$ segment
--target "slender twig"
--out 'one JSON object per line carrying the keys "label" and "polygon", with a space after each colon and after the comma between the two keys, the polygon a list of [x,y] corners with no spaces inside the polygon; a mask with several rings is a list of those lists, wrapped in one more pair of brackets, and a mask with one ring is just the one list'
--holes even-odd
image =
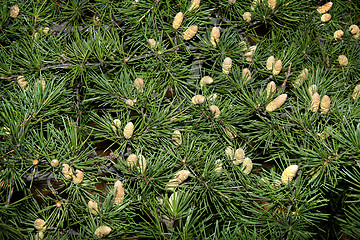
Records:
{"label": "slender twig", "polygon": [[5,207],[9,206],[11,198],[13,194],[14,190],[12,179],[13,178],[10,178],[10,182],[11,182],[9,190],[9,195],[8,193],[7,201]]}
{"label": "slender twig", "polygon": [[5,79],[3,80],[15,78],[19,76],[20,75],[12,75],[8,77],[4,77],[0,76],[0,79]]}
{"label": "slender twig", "polygon": [[287,72],[288,73],[285,73],[286,78],[285,79],[282,85],[281,84],[282,90],[283,92],[284,90],[285,89],[288,78],[292,75],[291,71],[291,67],[292,63],[291,61]]}

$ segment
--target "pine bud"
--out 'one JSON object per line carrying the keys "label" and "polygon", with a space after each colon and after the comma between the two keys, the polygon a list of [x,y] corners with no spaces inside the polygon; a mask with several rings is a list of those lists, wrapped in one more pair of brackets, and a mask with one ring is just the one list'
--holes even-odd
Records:
{"label": "pine bud", "polygon": [[19,15],[19,7],[15,5],[16,6],[11,7],[10,16],[10,17],[15,18]]}
{"label": "pine bud", "polygon": [[285,102],[287,98],[287,94],[282,94],[280,95],[272,101],[266,106],[266,111],[269,112],[275,111],[277,109],[282,106]]}
{"label": "pine bud", "polygon": [[223,165],[221,160],[219,159],[218,158],[215,162],[215,165],[216,167],[214,171],[217,172],[221,172],[222,171],[222,167]]}
{"label": "pine bud", "polygon": [[35,236],[35,240],[43,239],[44,237],[44,232],[43,231],[39,231]]}
{"label": "pine bud", "polygon": [[235,160],[233,162],[234,165],[238,165],[242,163],[243,163],[243,162],[245,158],[245,154],[243,149],[241,148],[237,149],[235,152],[235,157],[234,155]]}
{"label": "pine bud", "polygon": [[331,20],[331,15],[326,13],[327,14],[323,14],[321,17],[321,21],[323,22],[327,22]]}
{"label": "pine bud", "polygon": [[183,34],[183,38],[186,40],[189,40],[195,36],[198,30],[198,27],[195,25],[190,26]]}
{"label": "pine bud", "polygon": [[176,173],[174,178],[169,181],[168,184],[167,189],[171,191],[174,191],[178,185],[179,186],[182,183],[189,177],[190,173],[190,171],[186,170],[182,170]]}
{"label": "pine bud", "polygon": [[144,87],[144,82],[142,78],[136,78],[134,82],[134,84],[136,88],[138,91],[142,91]]}
{"label": "pine bud", "polygon": [[276,85],[274,81],[270,81],[272,82],[269,82],[266,89],[267,97],[268,99],[274,92],[275,94],[276,89]]}
{"label": "pine bud", "polygon": [[242,171],[247,175],[251,173],[253,166],[252,160],[251,159],[247,157],[247,158],[244,159],[242,167]]}
{"label": "pine bud", "polygon": [[359,39],[360,34],[360,30],[358,26],[356,25],[351,25],[349,28],[349,29],[351,33],[352,35],[353,33],[353,37],[357,39],[358,37]]}
{"label": "pine bud", "polygon": [[229,147],[226,147],[225,151],[225,155],[230,159],[234,159],[234,151],[232,147],[231,146],[227,146]]}
{"label": "pine bud", "polygon": [[313,112],[317,112],[318,109],[320,104],[320,96],[317,92],[312,95],[311,106],[311,111]]}
{"label": "pine bud", "polygon": [[274,10],[276,6],[276,0],[268,0],[268,4],[269,8],[272,8],[270,9]]}
{"label": "pine bud", "polygon": [[273,68],[275,64],[275,60],[274,56],[270,56],[267,60],[266,67],[269,71],[273,70]]}
{"label": "pine bud", "polygon": [[25,88],[27,86],[27,82],[25,78],[23,77],[25,76],[18,76],[17,79],[18,84],[23,88]]}
{"label": "pine bud", "polygon": [[308,89],[310,96],[314,95],[315,92],[317,92],[317,86],[315,85],[311,85]]}
{"label": "pine bud", "polygon": [[88,207],[90,212],[95,215],[98,215],[99,209],[98,211],[98,206],[97,202],[91,201],[88,202]]}
{"label": "pine bud", "polygon": [[189,8],[189,11],[191,11],[199,8],[200,4],[200,0],[192,0],[192,2]]}
{"label": "pine bud", "polygon": [[242,72],[242,77],[245,81],[246,82],[250,80],[251,78],[251,73],[249,69],[248,68],[244,68]]}
{"label": "pine bud", "polygon": [[353,99],[355,100],[360,97],[360,84],[358,85],[354,88],[354,90],[352,96]]}
{"label": "pine bud", "polygon": [[335,40],[342,38],[342,37],[344,34],[345,33],[341,30],[338,30],[334,32],[334,36],[333,36]]}
{"label": "pine bud", "polygon": [[321,114],[325,114],[330,110],[330,106],[331,102],[329,96],[326,95],[325,94],[321,100],[320,106],[320,110]]}
{"label": "pine bud", "polygon": [[223,62],[222,68],[222,72],[226,74],[229,74],[232,64],[232,59],[230,57],[226,57]]}
{"label": "pine bud", "polygon": [[101,238],[105,237],[110,234],[110,233],[112,229],[110,227],[106,226],[101,226],[97,228],[94,234],[99,238]]}
{"label": "pine bud", "polygon": [[299,87],[304,83],[309,73],[308,69],[306,67],[305,69],[301,71],[296,80],[295,83],[296,86]]}
{"label": "pine bud", "polygon": [[34,223],[34,227],[38,230],[41,231],[46,229],[45,225],[45,221],[42,219],[36,219]]}
{"label": "pine bud", "polygon": [[280,72],[282,68],[282,62],[281,60],[277,60],[275,63],[273,70],[273,75],[278,75]]}
{"label": "pine bud", "polygon": [[51,164],[52,167],[57,167],[59,165],[59,161],[57,159],[53,159],[50,164]]}
{"label": "pine bud", "polygon": [[220,37],[220,29],[217,27],[213,27],[211,32],[211,36],[210,40],[213,46],[216,47],[217,43],[218,44]]}
{"label": "pine bud", "polygon": [[46,27],[41,30],[46,34],[48,34],[48,33],[50,30],[50,28],[48,27]]}
{"label": "pine bud", "polygon": [[122,204],[120,203],[123,201],[124,197],[124,189],[121,181],[116,181],[114,185],[114,201],[116,205]]}
{"label": "pine bud", "polygon": [[140,154],[139,156],[138,154],[138,163],[137,170],[142,174],[144,174],[147,164],[147,162],[144,156]]}
{"label": "pine bud", "polygon": [[209,76],[204,76],[200,81],[200,85],[203,86],[213,83],[213,78],[212,78]]}
{"label": "pine bud", "polygon": [[157,44],[156,40],[154,39],[148,39],[148,43],[149,47],[153,49],[156,48]]}
{"label": "pine bud", "polygon": [[195,95],[192,99],[192,103],[196,105],[204,103],[205,99],[205,97],[201,95]]}
{"label": "pine bud", "polygon": [[137,163],[137,156],[134,154],[130,154],[127,159],[127,165],[131,168],[133,168]]}
{"label": "pine bud", "polygon": [[174,29],[178,29],[181,25],[183,20],[183,14],[184,13],[181,12],[177,13],[173,21],[173,27]]}
{"label": "pine bud", "polygon": [[173,133],[172,140],[175,146],[177,146],[181,145],[182,141],[182,137],[180,132],[179,130],[175,130]]}
{"label": "pine bud", "polygon": [[219,108],[215,105],[211,105],[210,108],[209,108],[211,112],[214,116],[214,118],[218,118],[220,116],[220,112]]}
{"label": "pine bud", "polygon": [[347,66],[348,64],[348,60],[346,56],[345,55],[341,55],[338,57],[338,61],[341,67],[342,66]]}
{"label": "pine bud", "polygon": [[62,171],[63,174],[65,178],[70,180],[72,178],[73,174],[72,170],[68,164],[63,164]]}
{"label": "pine bud", "polygon": [[251,46],[244,54],[244,56],[246,56],[245,60],[249,62],[252,62],[253,61],[253,57],[257,48],[257,46],[255,45],[253,46]]}
{"label": "pine bud", "polygon": [[73,183],[77,185],[78,184],[80,184],[83,180],[84,176],[84,172],[80,170],[76,170],[76,174],[74,175],[73,176]]}
{"label": "pine bud", "polygon": [[318,7],[317,11],[321,14],[328,12],[330,8],[331,8],[333,4],[332,2],[329,2],[325,4],[319,7]]}
{"label": "pine bud", "polygon": [[286,168],[283,172],[281,178],[281,182],[282,180],[283,184],[288,185],[292,181],[296,174],[298,170],[298,165],[290,165],[290,166]]}
{"label": "pine bud", "polygon": [[115,127],[120,128],[121,126],[121,121],[118,119],[114,119],[113,122],[115,126]]}
{"label": "pine bud", "polygon": [[132,137],[134,130],[134,126],[132,122],[129,122],[129,124],[128,122],[124,128],[124,133],[123,131],[124,136],[126,139],[130,139]]}
{"label": "pine bud", "polygon": [[250,23],[251,21],[251,13],[250,12],[246,12],[243,14],[243,18],[246,22]]}

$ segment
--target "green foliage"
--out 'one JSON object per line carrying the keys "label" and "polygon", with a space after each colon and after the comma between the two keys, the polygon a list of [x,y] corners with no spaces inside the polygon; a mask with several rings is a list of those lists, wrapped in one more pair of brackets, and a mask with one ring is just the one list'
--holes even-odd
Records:
{"label": "green foliage", "polygon": [[[349,27],[359,23],[360,8],[352,1],[334,0],[329,12],[333,18],[328,22],[323,22],[317,9],[324,1],[302,0],[277,0],[273,8],[268,1],[201,1],[199,7],[191,8],[192,0],[128,0],[24,1],[0,0],[0,239],[41,239],[43,233],[45,239],[97,239],[100,225],[111,227],[110,239],[359,239],[360,213],[359,159],[360,155],[360,104],[353,91],[360,82],[360,54],[359,39],[350,32]],[[313,112],[313,98],[308,88],[313,85],[322,99],[326,94],[331,100],[329,111],[324,114],[324,102]],[[247,175],[245,163],[240,163],[235,151],[241,148],[252,162],[251,171]],[[267,69],[267,60],[271,56],[283,63],[279,75]],[[286,102],[272,111],[267,110],[267,105],[287,93]],[[288,179],[281,174],[289,165],[297,165],[300,169]],[[177,12],[182,12],[184,17],[180,28],[174,30],[172,23]],[[199,28],[190,40],[183,39],[184,33],[192,24]],[[223,72],[223,62],[226,57],[233,59],[229,75]],[[214,46],[211,34],[213,26],[220,28],[220,37]],[[36,230],[34,223],[36,219],[44,219],[46,230]],[[114,189],[117,180],[123,184],[124,198]],[[346,55],[349,64],[340,67],[338,55]],[[206,85],[199,83],[204,76],[210,76],[214,82]],[[333,35],[336,30],[344,30],[343,38],[335,40]],[[269,94],[267,87],[271,80],[277,85],[275,91]],[[194,104],[194,95],[204,95],[204,102]],[[250,11],[252,21],[246,22],[242,15]],[[298,77],[305,68],[309,71],[302,80]],[[89,208],[89,200],[97,203],[97,209]],[[244,68],[251,70],[251,78],[244,75]],[[123,132],[130,121],[135,128]],[[214,111],[213,104],[220,109],[219,117]],[[19,7],[19,13],[14,15],[14,5]],[[135,83],[141,77],[143,84]],[[291,181],[287,186],[282,179]]]}

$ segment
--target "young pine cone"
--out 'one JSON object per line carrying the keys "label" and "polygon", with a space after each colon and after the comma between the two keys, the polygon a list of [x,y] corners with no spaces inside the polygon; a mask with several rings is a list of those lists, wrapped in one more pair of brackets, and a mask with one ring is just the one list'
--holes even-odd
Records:
{"label": "young pine cone", "polygon": [[46,227],[45,226],[45,221],[42,219],[36,219],[34,223],[34,227],[38,230],[41,231],[45,231]]}
{"label": "young pine cone", "polygon": [[175,146],[177,146],[181,145],[182,141],[182,139],[181,132],[179,130],[175,130],[173,133],[172,140]]}
{"label": "young pine cone", "polygon": [[178,12],[175,17],[173,21],[173,25],[172,25],[174,29],[178,29],[181,25],[183,20],[183,14],[182,12]]}
{"label": "young pine cone", "polygon": [[342,38],[342,37],[344,34],[345,33],[341,30],[336,30],[338,31],[335,31],[333,36],[335,40]]}
{"label": "young pine cone", "polygon": [[282,68],[282,62],[281,60],[277,60],[275,63],[273,70],[273,75],[278,75],[280,72]]}
{"label": "young pine cone", "polygon": [[223,165],[221,160],[219,159],[218,158],[215,162],[215,165],[216,167],[214,171],[217,172],[221,172],[222,171],[222,167]]}
{"label": "young pine cone", "polygon": [[59,161],[57,159],[53,159],[50,164],[51,164],[52,167],[57,167],[59,165]]}
{"label": "young pine cone", "polygon": [[269,112],[275,111],[277,109],[282,106],[285,102],[287,98],[287,94],[282,94],[280,95],[272,101],[266,106],[266,111]]}
{"label": "young pine cone", "polygon": [[270,71],[272,71],[274,67],[275,63],[275,59],[274,56],[270,56],[267,60],[266,64],[266,68]]}
{"label": "young pine cone", "polygon": [[190,26],[183,34],[183,38],[186,40],[189,40],[195,36],[198,30],[198,27],[195,25]]}
{"label": "young pine cone", "polygon": [[138,163],[137,170],[142,174],[144,174],[147,164],[147,162],[144,156],[140,154],[139,156],[138,154]]}
{"label": "young pine cone", "polygon": [[350,31],[354,38],[356,38],[356,39],[360,37],[360,30],[358,26],[356,25],[351,25],[349,28]]}
{"label": "young pine cone", "polygon": [[138,160],[136,155],[134,154],[130,154],[127,159],[127,165],[131,168],[135,167],[137,163]]}
{"label": "young pine cone", "polygon": [[251,21],[251,13],[250,12],[246,12],[243,14],[243,18],[246,22],[250,23]]}
{"label": "young pine cone", "polygon": [[244,56],[246,57],[245,60],[249,62],[252,62],[253,61],[253,57],[257,48],[257,46],[255,45],[253,46],[252,46],[247,50],[245,51]]}
{"label": "young pine cone", "polygon": [[191,11],[199,8],[200,6],[200,0],[192,0],[192,2],[189,8],[189,11]]}
{"label": "young pine cone", "polygon": [[353,99],[355,100],[360,97],[360,84],[358,85],[354,88],[354,90],[352,96]]}
{"label": "young pine cone", "polygon": [[316,91],[317,93],[317,86],[315,85],[311,85],[308,89],[310,96],[312,96]]}
{"label": "young pine cone", "polygon": [[80,184],[83,180],[84,176],[84,172],[80,170],[76,170],[75,172],[77,173],[74,175],[73,176],[73,183],[77,185],[78,184]]}
{"label": "young pine cone", "polygon": [[299,87],[303,84],[304,84],[305,81],[309,73],[308,69],[306,67],[305,69],[301,71],[296,80],[295,83],[296,86]]}
{"label": "young pine cone", "polygon": [[205,99],[205,97],[201,95],[195,95],[192,99],[192,103],[196,105],[204,103]]}
{"label": "young pine cone", "polygon": [[245,81],[246,82],[250,80],[251,78],[251,73],[249,69],[248,68],[244,68],[242,72],[242,77]]}
{"label": "young pine cone", "polygon": [[11,7],[10,16],[10,17],[15,18],[19,15],[19,7],[15,5],[16,6]]}
{"label": "young pine cone", "polygon": [[236,150],[235,153],[234,158],[235,158],[233,162],[234,165],[239,165],[239,164],[243,163],[243,162],[245,158],[245,154],[243,149],[241,148],[240,148]]}
{"label": "young pine cone", "polygon": [[209,76],[204,76],[200,81],[200,85],[203,86],[213,83],[213,78],[212,78]]}
{"label": "young pine cone", "polygon": [[18,84],[23,88],[25,88],[27,86],[27,82],[24,76],[18,76],[17,79]]}
{"label": "young pine cone", "polygon": [[323,22],[327,22],[331,20],[331,15],[326,13],[327,14],[323,14],[321,17],[321,21]]}
{"label": "young pine cone", "polygon": [[329,2],[325,4],[319,7],[318,7],[317,11],[321,14],[328,12],[330,8],[331,8],[333,4],[332,2]]}
{"label": "young pine cone", "polygon": [[220,116],[220,112],[219,108],[215,105],[211,105],[210,108],[209,108],[211,112],[214,116],[214,118],[218,118]]}
{"label": "young pine cone", "polygon": [[326,95],[325,94],[321,100],[320,105],[320,110],[321,114],[326,114],[330,109],[330,104],[331,104],[329,96]]}
{"label": "young pine cone", "polygon": [[134,84],[136,88],[138,91],[142,91],[144,87],[144,82],[142,78],[136,78],[134,82]]}
{"label": "young pine cone", "polygon": [[112,229],[110,227],[106,226],[101,226],[97,228],[94,234],[99,238],[101,238],[105,237],[110,234],[110,233]]}
{"label": "young pine cone", "polygon": [[230,159],[232,160],[234,157],[234,151],[232,147],[231,146],[227,146],[229,147],[226,147],[225,151],[225,155]]}
{"label": "young pine cone", "polygon": [[123,201],[124,197],[124,189],[121,181],[116,181],[114,185],[114,201],[116,205],[122,204],[120,203]]}
{"label": "young pine cone", "polygon": [[274,92],[275,94],[276,89],[276,85],[274,81],[270,81],[272,82],[269,82],[266,89],[267,97],[268,99]]}
{"label": "young pine cone", "polygon": [[242,167],[242,171],[247,175],[251,173],[253,166],[252,160],[251,159],[247,157],[247,158],[244,159]]}
{"label": "young pine cone", "polygon": [[276,0],[268,0],[268,4],[269,8],[272,8],[270,9],[274,10],[276,6]]}
{"label": "young pine cone", "polygon": [[220,37],[220,29],[217,27],[213,27],[211,33],[211,35],[209,36],[211,36],[210,40],[213,46],[216,47],[217,43],[218,44]]}
{"label": "young pine cone", "polygon": [[311,111],[313,112],[317,112],[318,108],[319,110],[320,100],[320,96],[317,92],[312,95],[311,106]]}
{"label": "young pine cone", "polygon": [[123,131],[124,136],[126,139],[130,139],[132,137],[134,130],[134,126],[132,122],[129,122],[129,124],[128,122],[124,128],[124,133]]}
{"label": "young pine cone", "polygon": [[229,74],[232,64],[232,59],[228,57],[226,57],[223,62],[222,68],[222,72],[225,74]]}
{"label": "young pine cone", "polygon": [[283,172],[281,178],[281,182],[282,180],[283,184],[288,185],[292,181],[296,174],[298,170],[298,165],[290,165],[290,166],[286,168]]}
{"label": "young pine cone", "polygon": [[98,206],[97,202],[91,201],[88,202],[88,207],[90,212],[95,215],[98,215],[99,209],[98,211]]}
{"label": "young pine cone", "polygon": [[348,60],[346,56],[345,55],[341,55],[338,57],[338,61],[341,67],[342,66],[347,66],[348,64]]}
{"label": "young pine cone", "polygon": [[71,179],[72,179],[73,174],[72,170],[68,164],[63,164],[62,171],[63,174],[65,178],[70,180]]}
{"label": "young pine cone", "polygon": [[176,173],[174,178],[169,181],[168,184],[167,189],[171,191],[173,191],[182,183],[189,177],[190,173],[190,171],[186,170],[182,170]]}

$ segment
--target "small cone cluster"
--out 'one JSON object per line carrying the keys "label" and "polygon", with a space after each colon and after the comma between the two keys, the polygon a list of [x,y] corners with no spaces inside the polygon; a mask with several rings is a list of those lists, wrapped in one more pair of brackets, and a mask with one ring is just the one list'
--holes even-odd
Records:
{"label": "small cone cluster", "polygon": [[222,72],[225,74],[229,74],[232,64],[232,59],[228,57],[226,57],[223,62],[222,68]]}
{"label": "small cone cluster", "polygon": [[78,184],[80,184],[83,180],[84,176],[84,172],[80,170],[76,170],[74,175],[73,176],[73,183],[77,185]]}
{"label": "small cone cluster", "polygon": [[177,30],[179,28],[180,28],[181,25],[183,20],[183,14],[182,12],[178,12],[175,17],[173,21],[173,28]]}
{"label": "small cone cluster", "polygon": [[273,67],[274,69],[275,61],[276,61],[274,57],[275,56],[271,56],[267,59],[266,66],[267,70],[272,71]]}
{"label": "small cone cluster", "polygon": [[309,74],[309,72],[307,68],[306,68],[302,70],[298,76],[295,82],[295,84],[298,88],[299,87],[303,84],[304,84],[304,83],[307,78]]}
{"label": "small cone cluster", "polygon": [[327,22],[331,20],[331,15],[327,13],[325,15],[324,13],[321,17],[321,22]]}
{"label": "small cone cluster", "polygon": [[35,237],[35,239],[43,239],[44,237],[44,233],[46,229],[45,222],[43,219],[36,219],[34,223],[34,227],[38,230],[38,232]]}
{"label": "small cone cluster", "polygon": [[341,55],[338,57],[338,61],[341,67],[342,66],[347,66],[348,64],[348,60],[346,56],[345,55]]}
{"label": "small cone cluster", "polygon": [[350,31],[354,38],[356,38],[356,39],[360,37],[360,30],[358,26],[356,25],[351,25],[349,28]]}
{"label": "small cone cluster", "polygon": [[242,169],[242,171],[245,172],[243,173],[247,175],[251,173],[253,166],[252,160],[250,158],[246,157],[243,162]]}
{"label": "small cone cluster", "polygon": [[276,85],[274,81],[272,81],[268,83],[267,86],[266,90],[267,98],[272,97],[270,96],[276,92]]}
{"label": "small cone cluster", "polygon": [[286,185],[290,185],[288,184],[292,181],[296,174],[298,170],[298,165],[291,165],[285,169],[282,174],[281,179],[282,183]]}
{"label": "small cone cluster", "polygon": [[72,169],[70,167],[68,164],[63,164],[62,171],[63,174],[65,178],[69,180],[72,179],[73,173]]}
{"label": "small cone cluster", "polygon": [[280,95],[272,101],[266,106],[266,110],[267,112],[271,112],[276,110],[284,104],[287,98],[287,94],[282,94]]}
{"label": "small cone cluster", "polygon": [[282,61],[280,60],[275,61],[275,60],[274,56],[270,56],[267,60],[266,67],[269,71],[272,71],[273,75],[278,75],[280,72],[282,68]]}
{"label": "small cone cluster", "polygon": [[17,18],[19,14],[19,7],[15,5],[16,6],[11,7],[10,13],[10,17],[15,18]]}
{"label": "small cone cluster", "polygon": [[125,194],[122,182],[120,181],[116,181],[114,185],[114,201],[116,205],[117,205],[121,204],[124,198],[124,194]]}
{"label": "small cone cluster", "polygon": [[143,91],[144,86],[144,82],[142,78],[136,78],[134,82],[134,85],[138,91]]}
{"label": "small cone cluster", "polygon": [[182,183],[189,177],[190,173],[190,171],[186,170],[182,170],[176,173],[174,178],[169,181],[167,187],[168,190],[173,191]]}
{"label": "small cone cluster", "polygon": [[110,234],[110,233],[112,229],[110,227],[106,226],[101,226],[97,228],[94,234],[95,235],[99,238],[101,238],[105,237]]}
{"label": "small cone cluster", "polygon": [[220,112],[221,113],[219,108],[215,105],[211,105],[209,108],[209,109],[214,116],[214,118],[218,118],[220,116]]}
{"label": "small cone cluster", "polygon": [[242,17],[243,17],[244,20],[249,23],[251,22],[251,13],[249,12],[245,12]]}
{"label": "small cone cluster", "polygon": [[175,130],[173,133],[172,140],[175,146],[180,146],[182,143],[182,139],[181,132],[179,130]]}
{"label": "small cone cluster", "polygon": [[354,90],[352,96],[353,99],[355,100],[359,98],[360,96],[360,84],[358,85],[354,88]]}
{"label": "small cone cluster", "polygon": [[90,212],[95,215],[98,215],[99,209],[98,211],[98,206],[97,202],[93,201],[89,201],[88,203],[88,207]]}
{"label": "small cone cluster", "polygon": [[321,100],[320,105],[320,110],[321,114],[325,114],[328,113],[329,109],[330,111],[330,106],[331,102],[329,96],[325,95],[324,95]]}
{"label": "small cone cluster", "polygon": [[134,130],[134,124],[131,122],[129,122],[129,124],[128,122],[124,128],[124,130],[123,134],[126,139],[130,139],[132,137]]}
{"label": "small cone cluster", "polygon": [[204,76],[200,81],[200,85],[203,86],[210,84],[214,83],[213,82],[213,78],[212,78],[209,76]]}
{"label": "small cone cluster", "polygon": [[201,95],[195,95],[192,99],[192,103],[196,105],[198,105],[204,103],[205,99],[205,97]]}
{"label": "small cone cluster", "polygon": [[140,154],[141,155],[130,154],[128,158],[127,159],[127,164],[131,169],[135,167],[136,165],[137,170],[142,174],[144,174],[147,164],[147,162],[144,156]]}
{"label": "small cone cluster", "polygon": [[210,40],[213,46],[214,46],[215,48],[218,43],[220,38],[220,29],[217,27],[213,27],[211,33],[210,38],[211,36]]}
{"label": "small cone cluster", "polygon": [[317,11],[321,14],[323,14],[329,11],[333,4],[332,2],[329,2],[323,5],[318,7]]}
{"label": "small cone cluster", "polygon": [[189,11],[192,11],[198,9],[200,6],[200,0],[192,0],[192,2],[189,8]]}
{"label": "small cone cluster", "polygon": [[319,108],[320,104],[320,95],[316,92],[312,95],[311,106],[311,111],[313,112],[317,112]]}
{"label": "small cone cluster", "polygon": [[183,38],[186,40],[189,40],[195,36],[198,30],[198,27],[195,25],[190,26],[183,34]]}
{"label": "small cone cluster", "polygon": [[333,36],[335,40],[341,39],[344,34],[345,33],[341,30],[336,30],[338,31],[335,31]]}
{"label": "small cone cluster", "polygon": [[245,154],[243,149],[241,148],[240,148],[236,150],[234,156],[233,164],[235,165],[239,165],[239,164],[243,163],[243,162],[245,158]]}
{"label": "small cone cluster", "polygon": [[251,78],[251,72],[248,68],[244,68],[242,72],[242,77],[245,81],[246,82],[250,80]]}

